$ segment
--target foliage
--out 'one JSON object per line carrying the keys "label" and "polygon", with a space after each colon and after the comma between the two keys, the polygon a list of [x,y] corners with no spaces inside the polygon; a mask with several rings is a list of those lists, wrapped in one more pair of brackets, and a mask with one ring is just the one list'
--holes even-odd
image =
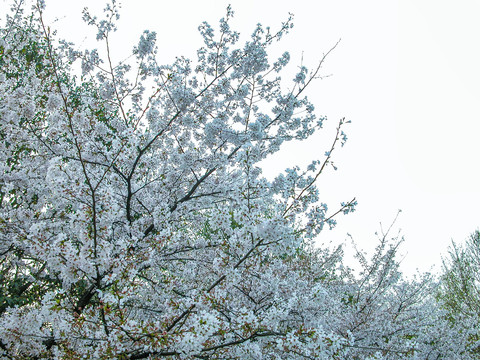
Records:
{"label": "foliage", "polygon": [[442,304],[447,310],[451,321],[460,324],[466,324],[465,329],[462,331],[467,334],[473,352],[480,357],[480,334],[478,331],[480,324],[480,231],[476,230],[467,240],[463,247],[453,242],[449,250],[449,256],[443,260],[443,273],[441,285],[437,296]]}
{"label": "foliage", "polygon": [[355,199],[340,204],[333,212],[321,201],[315,182],[330,164],[334,149],[345,142],[343,118],[325,158],[314,160],[304,172],[295,167],[269,181],[262,177],[258,163],[279,150],[285,141],[306,139],[323,126],[324,117],[317,118],[313,106],[303,92],[318,75],[325,58],[311,72],[302,66],[287,92],[281,86],[280,74],[289,61],[288,52],[271,64],[268,58],[268,47],[292,29],[291,17],[275,32],[258,24],[248,42],[239,47],[239,34],[230,29],[231,8],[220,22],[219,35],[205,22],[199,28],[204,43],[195,62],[179,57],[171,66],[156,63],[155,32],[145,31],[133,51],[134,64],[112,62],[108,38],[114,30],[119,11],[114,0],[106,9],[103,20],[84,12],[84,20],[97,29],[97,40],[106,50],[103,58],[97,50],[77,51],[66,41],[57,41],[43,20],[44,4],[39,0],[27,14],[21,1],[15,3],[4,27],[0,29],[0,302],[0,346],[7,359],[118,359],[171,358],[199,359],[430,358],[451,358],[464,353],[465,343],[431,296],[435,283],[427,276],[414,281],[402,281],[395,258],[399,240],[382,233],[372,260],[357,252],[362,271],[358,275],[342,264],[342,249],[315,249],[314,239],[326,226],[335,227],[335,216],[355,210]]}

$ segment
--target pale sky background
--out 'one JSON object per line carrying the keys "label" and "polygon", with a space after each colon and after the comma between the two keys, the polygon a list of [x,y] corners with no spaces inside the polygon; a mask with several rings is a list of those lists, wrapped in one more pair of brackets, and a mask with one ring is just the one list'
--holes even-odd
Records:
{"label": "pale sky background", "polygon": [[[291,144],[265,167],[266,176],[295,164],[303,165],[321,156],[330,146],[338,119],[345,117],[353,121],[345,130],[349,138],[344,148],[339,148],[333,158],[339,171],[329,170],[319,182],[322,199],[332,210],[341,202],[356,197],[359,204],[355,213],[338,217],[337,229],[322,232],[319,241],[338,243],[346,239],[349,232],[363,249],[372,250],[377,244],[374,233],[379,230],[380,221],[386,229],[391,223],[399,210],[403,210],[394,227],[394,234],[400,229],[405,241],[400,252],[404,257],[401,268],[410,276],[416,269],[437,271],[451,241],[462,242],[480,225],[480,102],[480,3],[476,0],[317,0],[313,1],[255,0],[186,0],[166,1],[144,0],[123,0],[119,30],[113,38],[117,60],[121,60],[135,44],[144,28],[157,31],[160,63],[170,62],[177,54],[193,58],[201,40],[196,28],[204,20],[216,25],[230,2],[235,12],[233,27],[247,37],[258,22],[275,28],[293,12],[295,26],[289,35],[274,48],[274,55],[289,50],[292,59],[289,67],[293,73],[301,60],[310,69],[341,38],[339,46],[327,59],[322,74],[330,76],[318,81],[310,88],[308,95],[320,115],[327,115],[329,119],[324,130],[304,143]],[[91,40],[96,33],[81,23],[81,9],[87,5],[94,12],[103,8],[104,0],[46,0],[48,23],[60,17],[53,27],[60,29],[60,35],[82,46],[95,47]],[[0,18],[4,17],[9,1],[0,0]]]}

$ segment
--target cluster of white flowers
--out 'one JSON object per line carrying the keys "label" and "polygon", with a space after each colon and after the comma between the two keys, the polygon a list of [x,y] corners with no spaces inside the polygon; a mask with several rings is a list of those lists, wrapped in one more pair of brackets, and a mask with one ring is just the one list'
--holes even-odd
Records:
{"label": "cluster of white flowers", "polygon": [[157,33],[146,30],[144,33],[140,38],[140,40],[138,46],[134,51],[140,59],[142,59],[148,55],[154,52],[155,48],[156,34]]}
{"label": "cluster of white flowers", "polygon": [[[239,34],[230,29],[231,7],[221,21],[218,35],[206,22],[199,29],[205,44],[195,62],[180,57],[171,65],[159,66],[156,62],[155,33],[146,31],[133,51],[132,64],[112,64],[101,59],[98,50],[79,52],[66,42],[56,42],[43,20],[44,3],[38,2],[32,14],[25,14],[19,1],[0,31],[0,354],[4,359],[73,359],[82,358],[155,359],[254,359],[441,358],[474,358],[475,322],[463,323],[445,315],[435,299],[435,282],[427,276],[416,281],[402,280],[395,257],[399,243],[384,236],[370,261],[360,251],[357,257],[363,270],[357,274],[342,264],[342,249],[315,248],[314,239],[326,226],[335,227],[336,217],[355,210],[355,198],[336,207],[324,205],[316,185],[319,176],[330,167],[336,145],[347,140],[341,119],[336,135],[324,158],[314,159],[304,172],[298,166],[287,170],[271,182],[262,177],[259,164],[287,141],[307,139],[327,118],[314,116],[314,107],[305,96],[305,88],[319,73],[322,61],[314,72],[303,66],[287,92],[281,86],[281,73],[290,58],[286,51],[273,65],[268,59],[269,46],[292,28],[291,17],[275,32],[258,24],[247,44],[238,47]],[[103,21],[84,11],[84,20],[97,28],[97,37],[106,44],[118,18],[117,4],[113,0]],[[72,61],[81,62],[83,77],[75,78]]]}

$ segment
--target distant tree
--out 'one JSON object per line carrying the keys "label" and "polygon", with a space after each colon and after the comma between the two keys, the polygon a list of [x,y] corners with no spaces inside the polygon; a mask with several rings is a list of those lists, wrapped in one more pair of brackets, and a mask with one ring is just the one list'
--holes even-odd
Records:
{"label": "distant tree", "polygon": [[271,64],[266,50],[292,28],[291,18],[276,31],[258,25],[245,45],[237,46],[239,34],[230,29],[231,8],[220,22],[218,34],[205,22],[199,27],[204,43],[195,62],[179,57],[171,66],[156,63],[155,32],[144,31],[129,62],[113,63],[109,40],[119,14],[114,0],[107,8],[103,20],[84,12],[84,20],[97,29],[97,39],[105,49],[103,58],[97,50],[79,51],[66,41],[58,41],[43,20],[44,1],[36,1],[32,13],[25,12],[23,1],[16,1],[0,32],[0,344],[3,359],[355,359],[454,358],[465,351],[454,324],[448,323],[432,297],[434,283],[427,277],[414,281],[402,281],[395,256],[399,242],[382,234],[378,248],[369,261],[360,251],[358,257],[363,270],[357,274],[343,264],[342,249],[316,249],[315,238],[325,227],[335,227],[335,216],[355,210],[355,198],[330,211],[322,202],[315,182],[332,162],[332,152],[346,141],[342,119],[324,157],[313,161],[304,172],[295,166],[269,181],[262,177],[258,163],[279,150],[284,141],[304,140],[322,127],[323,117],[318,118],[304,91],[320,73],[324,58],[312,72],[301,66],[287,91],[281,87],[280,73],[290,60],[287,52]]}
{"label": "distant tree", "polygon": [[464,245],[459,245],[453,241],[447,258],[443,260],[442,297],[446,307],[454,313],[458,313],[469,316],[480,315],[480,231],[476,230],[466,241]]}
{"label": "distant tree", "polygon": [[478,330],[480,328],[480,231],[476,230],[466,241],[463,245],[453,242],[449,250],[447,258],[443,259],[443,273],[440,290],[438,296],[442,304],[448,311],[450,320],[453,322],[468,324],[465,331],[472,328],[472,324],[477,330],[472,333],[469,333],[469,337],[477,355],[480,359],[480,333]]}

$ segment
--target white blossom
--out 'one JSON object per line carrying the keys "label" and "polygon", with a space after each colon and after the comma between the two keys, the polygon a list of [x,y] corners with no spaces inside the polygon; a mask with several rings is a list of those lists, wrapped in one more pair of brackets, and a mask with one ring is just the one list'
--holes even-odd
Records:
{"label": "white blossom", "polygon": [[[286,51],[273,65],[269,60],[269,46],[292,28],[291,16],[277,31],[257,25],[247,43],[237,45],[240,35],[230,28],[233,10],[229,7],[217,30],[205,22],[198,28],[205,43],[194,60],[179,57],[170,65],[157,65],[154,32],[145,31],[133,51],[136,55],[117,65],[101,57],[102,50],[76,50],[66,41],[58,42],[45,23],[43,2],[38,2],[31,14],[18,8],[0,29],[0,315],[0,348],[4,359],[48,358],[189,359],[357,359],[474,358],[475,319],[452,321],[436,300],[437,281],[427,274],[408,281],[402,278],[396,256],[400,240],[383,233],[371,258],[357,251],[358,273],[343,264],[343,247],[315,246],[316,237],[357,206],[355,198],[327,206],[317,185],[319,176],[331,169],[336,148],[346,142],[343,118],[324,157],[313,159],[305,169],[295,165],[270,181],[263,177],[261,165],[289,141],[307,139],[322,126],[325,116],[317,117],[305,89],[318,74],[302,66],[290,87],[283,88],[281,75],[291,56]],[[84,21],[96,28],[100,46],[107,46],[119,15],[117,1],[110,1],[103,19],[84,12]],[[73,76],[81,67],[82,77]]]}

